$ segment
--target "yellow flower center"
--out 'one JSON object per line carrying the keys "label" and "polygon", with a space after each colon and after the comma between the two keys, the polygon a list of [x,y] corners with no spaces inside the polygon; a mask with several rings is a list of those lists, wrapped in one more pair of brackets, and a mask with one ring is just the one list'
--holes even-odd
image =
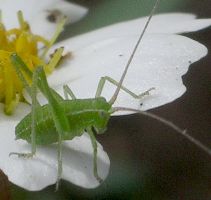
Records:
{"label": "yellow flower center", "polygon": [[[54,54],[52,59],[46,64],[45,57],[46,53],[55,41],[63,29],[63,27],[65,22],[64,18],[59,24],[55,33],[52,39],[48,40],[42,37],[43,36],[36,35],[31,32],[29,24],[23,19],[22,11],[18,11],[18,20],[21,27],[7,30],[0,19],[0,102],[5,104],[4,110],[6,114],[12,114],[17,105],[20,101],[24,101],[23,90],[23,84],[20,80],[17,74],[15,69],[10,60],[11,53],[17,53],[26,64],[28,66],[29,70],[33,72],[36,67],[42,65],[44,68],[46,73],[48,74],[52,72],[58,63],[62,53],[62,50]],[[31,82],[28,77],[25,77],[30,85]],[[38,51],[41,47],[42,52]]]}

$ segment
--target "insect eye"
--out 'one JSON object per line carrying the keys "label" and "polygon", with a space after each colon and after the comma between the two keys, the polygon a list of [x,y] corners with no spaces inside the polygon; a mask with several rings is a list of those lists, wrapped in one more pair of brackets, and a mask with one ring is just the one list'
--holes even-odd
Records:
{"label": "insect eye", "polygon": [[101,118],[102,116],[102,118],[106,116],[104,111],[100,111],[99,114]]}

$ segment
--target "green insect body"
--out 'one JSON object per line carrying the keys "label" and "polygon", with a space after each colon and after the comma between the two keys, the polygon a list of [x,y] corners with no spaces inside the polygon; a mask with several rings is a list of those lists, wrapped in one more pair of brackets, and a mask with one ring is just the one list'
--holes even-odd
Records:
{"label": "green insect body", "polygon": [[[143,112],[135,109],[118,107],[112,107],[119,93],[120,89],[135,98],[141,98],[150,93],[148,92],[155,88],[151,88],[147,91],[139,95],[134,93],[122,85],[125,76],[139,44],[145,32],[153,14],[160,0],[157,0],[154,6],[143,30],[136,44],[125,68],[119,82],[116,81],[109,77],[102,77],[99,82],[96,93],[95,98],[85,99],[76,99],[76,98],[71,90],[68,86],[64,86],[65,100],[51,88],[49,86],[44,71],[42,67],[37,67],[35,71],[32,73],[18,55],[14,54],[11,57],[11,61],[19,77],[28,93],[31,95],[32,101],[32,112],[25,116],[16,127],[16,139],[22,139],[32,144],[32,148],[31,153],[23,153],[11,152],[10,155],[14,154],[23,157],[31,157],[35,155],[36,151],[36,145],[46,145],[54,143],[58,143],[58,168],[56,189],[58,189],[58,185],[62,174],[62,141],[66,140],[70,140],[77,136],[81,136],[86,131],[90,137],[93,149],[93,174],[100,183],[102,180],[98,174],[97,167],[97,143],[95,138],[95,134],[100,134],[105,132],[109,120],[112,113],[121,110],[134,111],[152,118],[165,124],[175,130],[187,139],[210,155],[211,155],[211,150],[169,121],[150,113]],[[116,90],[110,100],[107,102],[105,98],[101,97],[102,90],[106,80],[117,86]],[[40,106],[36,98],[36,92],[37,86],[48,101],[48,105]],[[21,70],[32,79],[32,86],[30,87],[21,72]],[[69,95],[72,99],[71,100],[67,99]],[[61,48],[58,52],[62,53]]]}
{"label": "green insect body", "polygon": [[[65,140],[70,140],[77,136],[81,136],[88,127],[92,129],[98,133],[104,133],[106,129],[108,121],[110,117],[111,105],[103,97],[99,97],[94,99],[87,99],[67,100],[63,100],[60,104],[64,109],[65,114],[68,118],[68,122],[71,126],[69,132],[63,132],[62,139]],[[58,133],[55,127],[49,104],[44,105],[44,106],[37,108],[35,112],[36,114],[36,145],[45,145],[55,143],[58,141]],[[16,139],[21,139],[25,140],[31,144],[31,136],[32,128],[31,126],[32,122],[31,117],[31,113],[27,114],[19,123],[16,127]]]}

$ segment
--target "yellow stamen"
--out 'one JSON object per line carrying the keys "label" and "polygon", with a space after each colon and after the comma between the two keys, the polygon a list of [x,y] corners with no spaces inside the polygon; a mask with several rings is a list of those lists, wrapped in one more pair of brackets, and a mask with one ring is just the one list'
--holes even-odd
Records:
{"label": "yellow stamen", "polygon": [[63,18],[60,23],[59,23],[55,33],[54,34],[52,38],[49,42],[49,43],[43,52],[42,57],[44,57],[50,48],[55,42],[63,30],[66,20],[66,18]]}
{"label": "yellow stamen", "polygon": [[0,9],[0,22],[2,25],[2,11]]}
{"label": "yellow stamen", "polygon": [[[44,66],[45,72],[48,74],[52,73],[52,72],[58,63],[61,57],[63,50],[63,48],[58,49],[54,54],[51,60],[47,64],[44,56],[55,41],[58,37],[62,30],[65,23],[64,19],[59,23],[56,31],[53,37],[50,41],[46,39],[39,35],[35,35],[31,32],[29,24],[25,21],[23,15],[20,10],[17,15],[20,27],[6,30],[2,22],[1,13],[0,14],[0,102],[5,104],[4,110],[6,114],[12,114],[15,109],[17,105],[20,101],[24,101],[23,92],[23,85],[18,76],[10,60],[10,55],[13,53],[17,53],[26,64],[29,70],[33,72],[36,67],[40,65]],[[38,46],[42,46],[43,52],[42,56],[39,55],[39,50]],[[24,76],[30,86],[31,82],[28,76]]]}
{"label": "yellow stamen", "polygon": [[22,11],[18,11],[18,13],[17,14],[20,27],[20,29],[28,31],[26,30],[30,29],[28,24],[24,19]]}
{"label": "yellow stamen", "polygon": [[62,56],[63,50],[63,48],[60,48],[56,50],[48,64],[44,67],[44,68],[47,74],[48,73],[52,73],[55,68],[59,62]]}

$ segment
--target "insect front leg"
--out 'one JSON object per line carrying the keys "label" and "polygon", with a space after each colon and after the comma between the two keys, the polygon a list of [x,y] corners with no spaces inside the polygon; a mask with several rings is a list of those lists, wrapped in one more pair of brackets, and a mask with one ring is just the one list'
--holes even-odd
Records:
{"label": "insect front leg", "polygon": [[103,181],[101,177],[100,177],[98,173],[97,162],[97,144],[95,136],[91,128],[90,127],[85,130],[88,132],[88,133],[90,137],[92,143],[93,151],[93,172],[95,177],[98,181],[100,183]]}
{"label": "insect front leg", "polygon": [[[118,87],[119,86],[119,82],[118,82],[110,77],[106,76],[105,77],[101,77],[101,78],[98,85],[97,91],[95,97],[100,97],[105,84],[105,81],[108,81],[114,85]],[[142,92],[144,93],[138,94],[136,94],[127,88],[122,85],[120,88],[121,89],[130,95],[134,98],[136,99],[140,99],[145,96],[150,94],[150,91],[155,89],[154,87],[152,88],[147,89],[149,90]]]}

